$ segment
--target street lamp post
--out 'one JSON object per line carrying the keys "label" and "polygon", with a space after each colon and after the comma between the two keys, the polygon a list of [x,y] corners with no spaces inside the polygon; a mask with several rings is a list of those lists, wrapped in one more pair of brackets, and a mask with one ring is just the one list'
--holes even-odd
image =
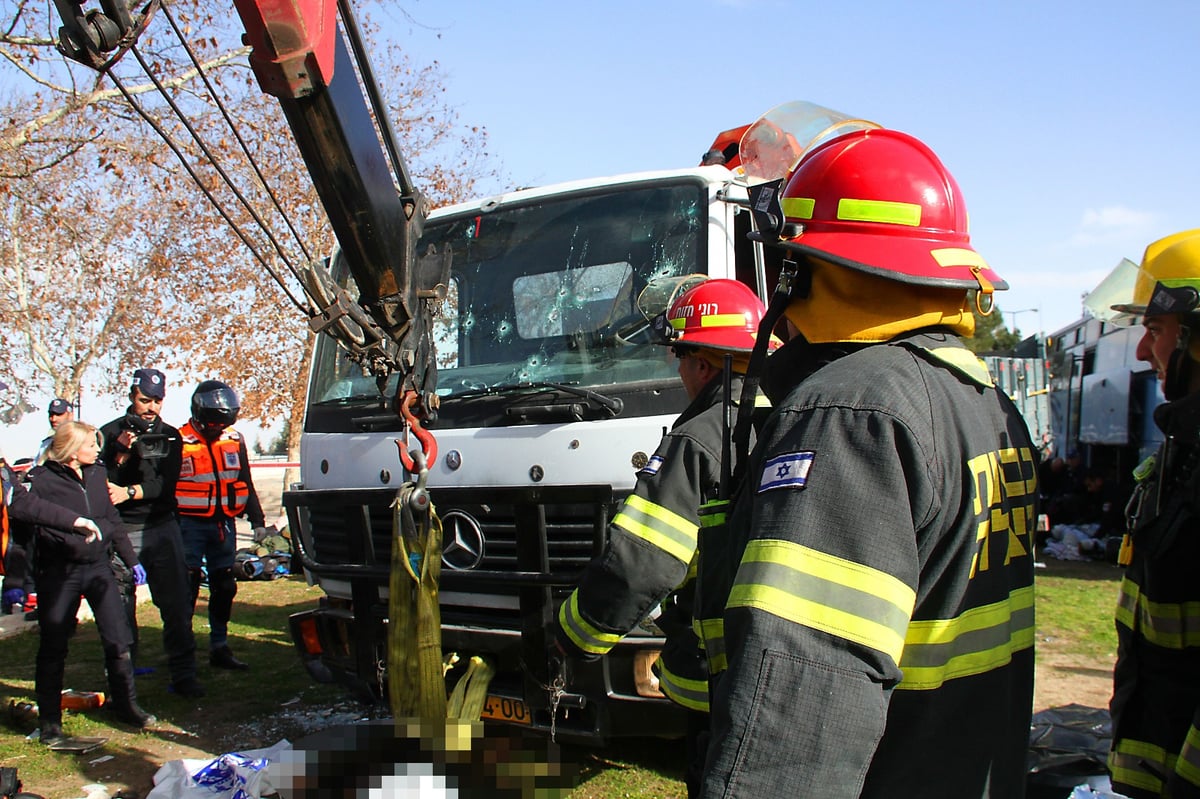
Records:
{"label": "street lamp post", "polygon": [[1020,313],[1036,312],[1040,313],[1040,308],[1030,308],[1028,309],[1024,309],[1005,312],[1010,315],[1010,323],[1009,328],[1010,332],[1015,333],[1017,332],[1016,323],[1016,318]]}

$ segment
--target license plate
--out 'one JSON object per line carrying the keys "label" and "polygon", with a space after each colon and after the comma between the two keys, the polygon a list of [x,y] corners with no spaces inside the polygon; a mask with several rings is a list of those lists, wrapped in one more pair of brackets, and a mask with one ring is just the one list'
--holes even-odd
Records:
{"label": "license plate", "polygon": [[491,720],[524,725],[529,725],[532,721],[530,710],[523,700],[493,695],[488,695],[480,718]]}

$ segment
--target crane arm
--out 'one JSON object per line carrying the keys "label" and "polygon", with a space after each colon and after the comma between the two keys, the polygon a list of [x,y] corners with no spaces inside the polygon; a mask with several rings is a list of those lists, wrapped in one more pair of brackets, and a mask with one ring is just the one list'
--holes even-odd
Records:
{"label": "crane arm", "polygon": [[[418,258],[414,249],[428,211],[428,203],[411,181],[362,42],[349,0],[234,0],[251,48],[250,64],[261,87],[279,101],[339,245],[340,254],[357,287],[357,299],[318,277],[314,267],[305,278],[305,289],[317,310],[309,326],[333,334],[382,381],[393,371],[402,374],[396,404],[406,392],[417,392],[416,416],[429,416],[435,403],[436,369],[432,337],[432,304],[444,297],[449,274],[448,254]],[[102,0],[100,9],[84,10],[84,0],[55,0],[63,22],[58,48],[74,60],[103,70],[133,44],[161,0],[151,0],[139,14],[130,13],[128,0]]]}

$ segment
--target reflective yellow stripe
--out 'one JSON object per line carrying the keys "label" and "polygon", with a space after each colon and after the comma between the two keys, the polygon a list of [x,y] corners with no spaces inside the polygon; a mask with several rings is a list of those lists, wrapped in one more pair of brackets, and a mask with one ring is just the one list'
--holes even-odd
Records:
{"label": "reflective yellow stripe", "polygon": [[613,524],[665,551],[685,563],[689,562],[696,549],[698,525],[666,508],[650,502],[635,494],[627,498],[620,513],[613,519]]}
{"label": "reflective yellow stripe", "polygon": [[1136,631],[1152,644],[1172,649],[1200,646],[1200,602],[1169,603],[1152,601],[1146,598],[1134,582],[1126,578],[1122,582],[1115,618],[1118,623]]}
{"label": "reflective yellow stripe", "polygon": [[[1168,774],[1174,770],[1175,758],[1161,747],[1145,742],[1127,739],[1120,739],[1107,759],[1113,782],[1118,782],[1157,794],[1161,793],[1164,786],[1159,774]],[[1153,767],[1155,771],[1148,769],[1147,764]]]}
{"label": "reflective yellow stripe", "polygon": [[708,690],[708,680],[698,680],[686,678],[672,673],[660,659],[658,663],[660,674],[660,690],[671,700],[684,707],[701,712],[709,713]]}
{"label": "reflective yellow stripe", "polygon": [[723,618],[716,619],[693,619],[693,628],[707,657],[710,676],[728,669],[725,648],[723,626]]}
{"label": "reflective yellow stripe", "polygon": [[581,616],[578,606],[578,590],[575,590],[559,609],[558,618],[562,628],[573,643],[581,650],[590,654],[600,655],[609,651],[624,636],[603,631],[590,624]]}
{"label": "reflective yellow stripe", "polygon": [[1189,730],[1182,750],[1176,761],[1175,772],[1182,778],[1192,785],[1200,788],[1200,731],[1193,725]]}
{"label": "reflective yellow stripe", "polygon": [[904,676],[896,688],[911,690],[926,690],[938,688],[945,682],[956,678],[984,673],[1009,663],[1014,653],[1032,647],[1034,642],[1034,591],[1032,586],[1014,591],[1007,600],[971,609],[954,619],[940,620],[914,620],[909,625],[900,664]]}
{"label": "reflective yellow stripe", "polygon": [[729,499],[719,499],[717,500],[711,500],[701,505],[699,509],[699,517],[700,527],[706,528],[710,527],[714,527],[725,523],[727,516],[727,512],[732,503]]}
{"label": "reflective yellow stripe", "polygon": [[[747,324],[745,316],[741,314],[701,314],[699,318],[700,328],[711,327],[733,327],[744,328]],[[676,317],[669,320],[671,327],[677,329],[684,329],[689,321],[689,317]]]}
{"label": "reflective yellow stripe", "polygon": [[931,250],[931,254],[938,266],[943,268],[956,267],[965,267],[988,268],[987,263],[980,254],[973,250],[965,248],[942,248]]}
{"label": "reflective yellow stripe", "polygon": [[887,201],[843,198],[838,201],[837,219],[844,221],[855,221],[894,224],[915,227],[920,226],[922,217],[922,207],[918,204]]}
{"label": "reflective yellow stripe", "polygon": [[815,199],[811,198],[792,198],[784,197],[781,201],[782,208],[786,217],[793,219],[811,219],[815,206]]}
{"label": "reflective yellow stripe", "polygon": [[915,601],[915,592],[903,582],[884,572],[791,542],[778,540],[751,541],[746,549],[726,607],[753,607],[779,617],[880,651],[899,662],[904,646],[905,634]]}
{"label": "reflective yellow stripe", "polygon": [[982,386],[993,387],[994,383],[986,366],[973,352],[961,347],[944,347],[924,350],[937,359],[957,369]]}

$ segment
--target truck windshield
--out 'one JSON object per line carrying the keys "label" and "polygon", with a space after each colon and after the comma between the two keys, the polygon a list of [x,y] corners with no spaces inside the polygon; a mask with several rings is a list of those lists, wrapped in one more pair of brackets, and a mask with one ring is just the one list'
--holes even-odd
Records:
{"label": "truck windshield", "polygon": [[[706,272],[707,189],[699,181],[680,179],[515,202],[481,213],[430,219],[417,249],[452,250],[451,285],[435,323],[439,395],[446,399],[524,383],[555,383],[584,387],[676,378],[676,368],[665,347],[656,344],[648,321],[636,302],[644,288],[685,275]],[[380,398],[373,376],[365,375],[331,339],[324,339],[317,348],[317,368],[309,397],[318,404]],[[384,390],[389,396],[395,389],[395,375]]]}

